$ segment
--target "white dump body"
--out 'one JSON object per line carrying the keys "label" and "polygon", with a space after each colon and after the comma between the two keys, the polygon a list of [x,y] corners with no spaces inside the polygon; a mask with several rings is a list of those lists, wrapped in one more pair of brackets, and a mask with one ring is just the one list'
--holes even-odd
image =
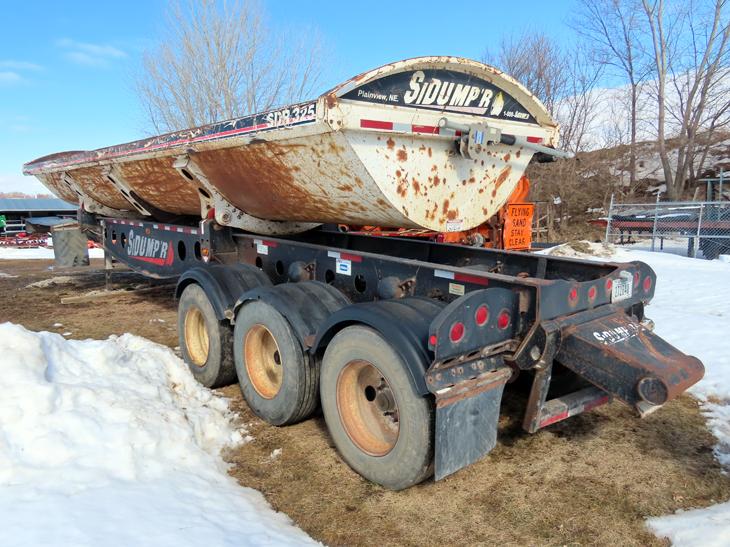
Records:
{"label": "white dump body", "polygon": [[496,69],[477,62],[451,57],[424,57],[390,64],[357,76],[312,101],[246,117],[94,151],[55,154],[26,164],[23,172],[36,176],[62,199],[79,202],[86,210],[106,215],[159,217],[161,213],[176,215],[214,216],[219,223],[265,234],[297,233],[321,222],[418,228],[440,231],[463,231],[482,224],[500,209],[511,194],[538,146],[555,146],[558,128],[540,102],[518,83]]}

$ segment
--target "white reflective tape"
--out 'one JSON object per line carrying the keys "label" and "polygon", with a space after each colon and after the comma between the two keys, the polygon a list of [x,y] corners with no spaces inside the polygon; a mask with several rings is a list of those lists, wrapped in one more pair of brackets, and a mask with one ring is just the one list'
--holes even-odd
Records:
{"label": "white reflective tape", "polygon": [[434,270],[434,276],[437,277],[448,279],[454,279],[454,273],[452,272],[440,270]]}
{"label": "white reflective tape", "polygon": [[335,251],[328,251],[328,257],[333,258],[339,259],[340,257],[340,253]]}
{"label": "white reflective tape", "polygon": [[263,244],[257,244],[256,247],[257,253],[260,254],[264,255],[268,255],[268,246],[267,246]]}

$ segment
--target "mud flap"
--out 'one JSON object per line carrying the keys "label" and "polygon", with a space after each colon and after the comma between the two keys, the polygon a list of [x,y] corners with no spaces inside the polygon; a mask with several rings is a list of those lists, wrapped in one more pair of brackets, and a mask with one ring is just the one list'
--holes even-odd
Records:
{"label": "mud flap", "polygon": [[555,359],[596,386],[635,407],[641,415],[647,414],[666,402],[678,396],[703,377],[704,367],[698,359],[683,353],[621,311],[617,310],[610,314],[581,321],[581,314],[567,318],[562,325],[562,341]]}
{"label": "mud flap", "polygon": [[494,370],[484,373],[473,379],[462,382],[436,393],[435,456],[435,479],[439,480],[476,461],[492,450],[496,444],[500,405],[504,387],[512,372],[510,368],[504,365]]}

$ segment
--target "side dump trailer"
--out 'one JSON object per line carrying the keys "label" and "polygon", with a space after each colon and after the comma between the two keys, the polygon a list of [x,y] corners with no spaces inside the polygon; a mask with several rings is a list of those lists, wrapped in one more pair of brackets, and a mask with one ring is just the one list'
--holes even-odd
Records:
{"label": "side dump trailer", "polygon": [[406,488],[434,474],[439,480],[489,453],[496,444],[500,405],[506,383],[521,378],[531,385],[522,423],[528,433],[618,398],[644,416],[681,394],[703,376],[702,362],[679,351],[654,334],[643,314],[657,284],[655,273],[644,263],[600,263],[415,240],[341,233],[329,225],[341,223],[415,227],[444,231],[475,227],[503,204],[533,155],[555,156],[556,127],[538,101],[517,83],[489,66],[456,58],[422,58],[388,65],[349,80],[311,103],[98,151],[58,154],[28,163],[25,169],[66,199],[79,200],[81,222],[115,259],[148,276],[177,278],[178,324],[181,351],[196,379],[212,388],[238,380],[244,398],[255,413],[273,425],[285,425],[308,418],[320,405],[333,441],[348,464],[368,479],[393,489]]}

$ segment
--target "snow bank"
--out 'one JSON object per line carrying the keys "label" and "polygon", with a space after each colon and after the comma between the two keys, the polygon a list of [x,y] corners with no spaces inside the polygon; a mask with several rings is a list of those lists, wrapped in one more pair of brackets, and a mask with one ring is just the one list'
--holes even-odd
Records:
{"label": "snow bank", "polygon": [[[54,252],[52,248],[46,248],[42,247],[34,248],[21,248],[0,246],[0,260],[9,260],[13,259],[17,260],[30,259],[54,259]],[[102,248],[93,248],[89,250],[89,258],[103,258],[104,254]]]}
{"label": "snow bank", "polygon": [[[674,346],[702,360],[706,370],[705,377],[689,391],[702,402],[702,410],[708,420],[708,426],[718,440],[714,453],[721,464],[730,466],[730,334],[727,329],[730,322],[730,263],[718,260],[693,259],[669,253],[643,251],[627,248],[611,247],[610,260],[622,262],[640,260],[650,265],[657,273],[657,284],[654,298],[646,310],[646,315],[655,321],[655,331]],[[730,502],[703,509],[678,513],[670,516],[649,519],[646,524],[657,536],[669,538],[675,545],[691,546],[730,545]],[[545,251],[550,254],[576,256],[596,260],[607,260],[597,256],[604,247],[599,244],[588,244],[591,250],[586,254],[575,252],[574,245],[561,246]]]}
{"label": "snow bank", "polygon": [[311,543],[311,539],[293,525],[285,515],[273,511],[258,491],[238,486],[226,473],[226,466],[218,454],[226,446],[245,440],[233,429],[226,401],[196,383],[182,362],[167,348],[128,334],[102,341],[70,341],[57,334],[31,332],[15,324],[0,324],[0,504],[2,546],[19,545],[156,545],[246,545]]}

